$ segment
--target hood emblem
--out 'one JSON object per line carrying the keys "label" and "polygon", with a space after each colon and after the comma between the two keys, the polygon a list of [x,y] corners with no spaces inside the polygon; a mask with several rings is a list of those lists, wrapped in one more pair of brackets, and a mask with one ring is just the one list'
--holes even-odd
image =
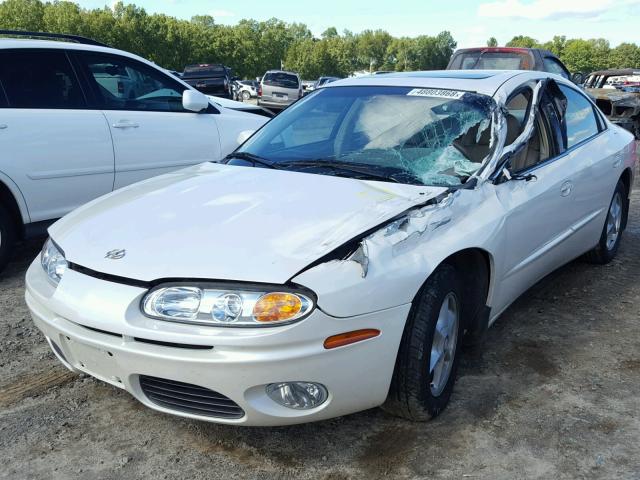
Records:
{"label": "hood emblem", "polygon": [[126,250],[124,249],[113,249],[115,250],[111,250],[106,253],[105,258],[115,260],[122,259],[126,254]]}

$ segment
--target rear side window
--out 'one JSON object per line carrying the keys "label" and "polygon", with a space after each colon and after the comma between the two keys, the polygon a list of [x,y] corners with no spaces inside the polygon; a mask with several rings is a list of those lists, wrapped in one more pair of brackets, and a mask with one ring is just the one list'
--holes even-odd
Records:
{"label": "rear side window", "polygon": [[270,72],[265,74],[263,81],[264,84],[270,86],[275,86],[283,88],[288,88],[295,89],[299,88],[299,81],[297,76],[290,74],[282,72]]}
{"label": "rear side window", "polygon": [[567,101],[567,107],[565,115],[565,119],[567,134],[567,149],[599,133],[599,129],[593,106],[583,95],[564,85],[560,85],[559,88],[566,97]]}
{"label": "rear side window", "polygon": [[458,54],[455,58],[450,68],[455,69],[506,70],[529,70],[533,68],[533,62],[532,57],[527,53],[507,52],[474,51]]}
{"label": "rear side window", "polygon": [[82,108],[86,106],[84,95],[71,65],[64,51],[58,50],[34,50],[21,49],[0,51],[0,83],[4,90],[9,108],[68,109]]}
{"label": "rear side window", "polygon": [[217,77],[224,76],[226,72],[224,67],[220,65],[193,65],[185,67],[183,74],[183,78],[206,77]]}
{"label": "rear side window", "polygon": [[551,57],[544,57],[543,61],[545,70],[548,72],[560,75],[564,78],[569,79],[569,77],[566,71],[559,62],[555,59]]}

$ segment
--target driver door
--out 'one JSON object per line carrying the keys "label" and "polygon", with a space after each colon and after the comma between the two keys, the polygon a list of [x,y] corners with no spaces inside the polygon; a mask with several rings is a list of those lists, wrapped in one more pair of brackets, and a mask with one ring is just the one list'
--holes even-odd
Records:
{"label": "driver door", "polygon": [[123,56],[91,52],[78,52],[77,57],[79,67],[84,73],[96,103],[106,118],[112,135],[115,158],[115,189],[138,181],[191,165],[219,159],[221,149],[214,108],[198,113],[187,111],[182,106],[182,95],[186,87],[159,70],[136,60]]}
{"label": "driver door", "polygon": [[[562,155],[562,140],[558,114],[549,96],[544,95],[535,123],[535,133],[523,150],[511,159],[510,172],[512,178],[508,179],[503,176],[496,181],[495,192],[504,209],[504,249],[497,270],[501,287],[494,302],[493,309],[499,313],[527,289],[547,274],[575,257],[574,248],[571,243],[573,228],[579,216],[574,205],[575,199],[571,189],[571,182],[575,175],[575,163],[566,155]],[[526,116],[507,105],[509,111],[507,136],[512,142],[523,129]],[[529,176],[529,180],[522,179]]]}

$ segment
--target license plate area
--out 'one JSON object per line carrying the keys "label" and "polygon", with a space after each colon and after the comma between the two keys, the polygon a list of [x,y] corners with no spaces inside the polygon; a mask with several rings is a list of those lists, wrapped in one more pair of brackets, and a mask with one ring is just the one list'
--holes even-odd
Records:
{"label": "license plate area", "polygon": [[99,379],[124,389],[121,377],[121,373],[116,358],[116,353],[79,342],[67,336],[63,336],[60,340],[64,347],[65,352],[69,352],[70,354],[67,359],[75,368]]}
{"label": "license plate area", "polygon": [[288,100],[288,94],[278,93],[274,92],[272,96],[276,99],[285,101]]}

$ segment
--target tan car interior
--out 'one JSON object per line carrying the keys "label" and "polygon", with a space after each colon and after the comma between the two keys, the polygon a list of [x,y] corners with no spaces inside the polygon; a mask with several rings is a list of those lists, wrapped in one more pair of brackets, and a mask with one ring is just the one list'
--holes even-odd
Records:
{"label": "tan car interior", "polygon": [[[511,160],[511,171],[516,172],[525,170],[549,157],[549,147],[548,140],[545,135],[541,135],[540,120],[539,115],[535,124],[533,137],[517,155]],[[479,163],[489,154],[490,127],[485,128],[478,136],[478,128],[482,124],[478,123],[454,141],[455,147],[470,160]],[[530,101],[531,91],[527,90],[513,97],[506,106],[509,111],[521,113],[522,121],[510,113],[506,115],[507,134],[506,135],[505,146],[511,145],[523,131],[525,121],[524,116]]]}

